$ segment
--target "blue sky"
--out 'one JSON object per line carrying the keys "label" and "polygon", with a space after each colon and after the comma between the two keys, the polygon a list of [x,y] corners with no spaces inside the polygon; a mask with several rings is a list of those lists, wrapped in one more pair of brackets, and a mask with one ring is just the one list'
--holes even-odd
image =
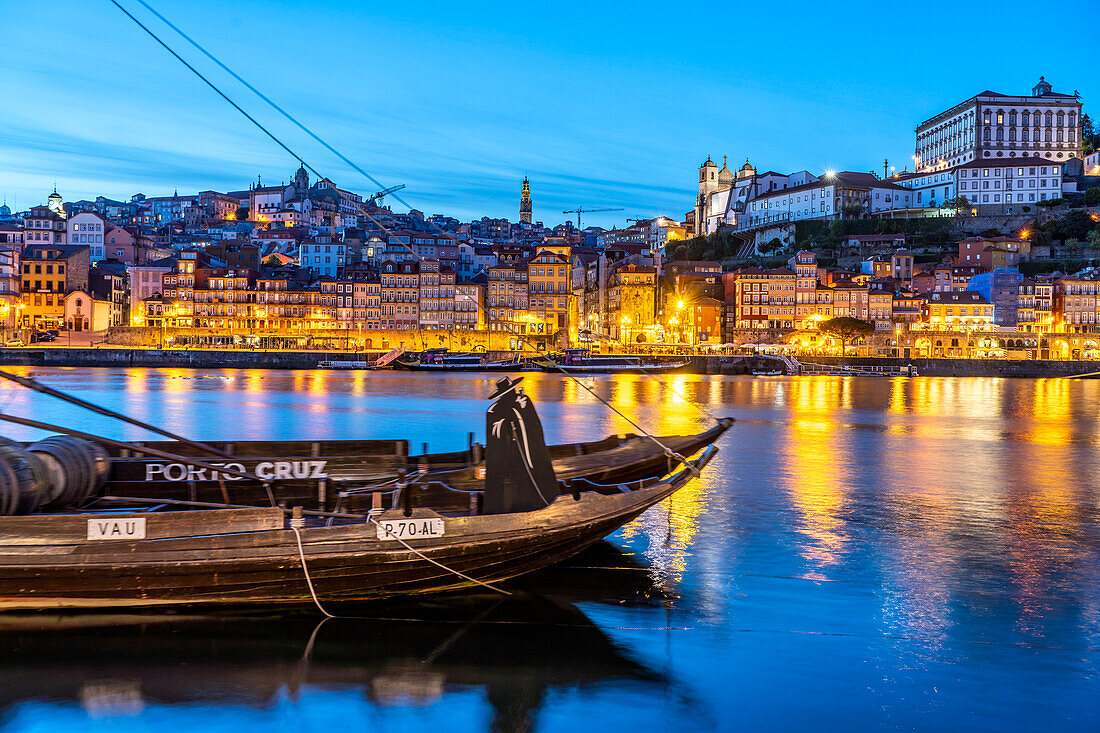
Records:
{"label": "blue sky", "polygon": [[[901,168],[913,153],[913,130],[920,121],[986,88],[1005,93],[1028,93],[1041,73],[1061,92],[1081,91],[1087,112],[1100,93],[1094,54],[1077,35],[1093,9],[1090,2],[968,3],[952,18],[898,2],[849,10],[823,3],[531,3],[436,3],[380,4],[334,0],[322,4],[279,0],[149,0],[151,4],[341,151],[386,184],[406,183],[405,198],[419,209],[467,218],[482,215],[516,217],[521,178],[531,176],[536,218],[553,225],[576,205],[622,207],[622,213],[594,215],[584,222],[614,227],[630,217],[681,216],[693,205],[698,165],[709,155],[777,170],[881,170],[884,157]],[[51,4],[5,0],[0,5],[5,40],[0,46],[0,196],[22,208],[44,202],[55,181],[67,201],[99,194],[116,197],[244,188],[260,174],[266,183],[289,179],[297,164],[148,38],[107,0],[57,0]],[[163,37],[287,140],[291,148],[342,186],[369,193],[375,187],[239,87],[162,26]],[[1054,29],[1044,18],[1057,18],[1067,31],[1033,35],[1036,27]],[[156,23],[134,0],[119,0],[143,20]]]}

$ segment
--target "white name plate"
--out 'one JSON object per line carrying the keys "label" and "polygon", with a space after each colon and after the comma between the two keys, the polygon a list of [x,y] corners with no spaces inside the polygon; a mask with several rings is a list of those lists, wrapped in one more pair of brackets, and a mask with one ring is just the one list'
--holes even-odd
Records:
{"label": "white name plate", "polygon": [[140,540],[146,538],[146,518],[94,518],[87,520],[87,540]]}
{"label": "white name plate", "polygon": [[385,520],[378,522],[377,537],[381,540],[413,539],[442,537],[445,533],[444,519],[438,518],[424,518],[422,519],[411,519]]}

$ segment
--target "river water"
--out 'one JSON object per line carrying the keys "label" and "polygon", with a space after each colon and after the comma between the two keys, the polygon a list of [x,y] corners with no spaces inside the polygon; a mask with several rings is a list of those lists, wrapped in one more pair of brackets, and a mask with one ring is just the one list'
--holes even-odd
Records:
{"label": "river water", "polygon": [[[470,596],[366,607],[363,619],[324,622],[309,608],[293,614],[0,616],[0,731],[302,730],[585,731],[773,730],[1096,731],[1100,722],[1100,382],[1055,380],[732,377],[677,375],[589,377],[584,382],[650,431],[666,433],[696,432],[707,422],[699,408],[738,419],[702,478],[577,559],[509,585],[514,597]],[[485,400],[494,380],[478,375],[235,371],[27,369],[47,384],[190,436],[209,439],[404,438],[435,451],[464,448],[468,430],[483,440]],[[631,428],[577,384],[557,375],[525,376],[551,442],[593,439]],[[142,432],[9,385],[0,389],[2,410],[121,438],[149,438]],[[43,434],[10,426],[10,438],[38,438]]]}

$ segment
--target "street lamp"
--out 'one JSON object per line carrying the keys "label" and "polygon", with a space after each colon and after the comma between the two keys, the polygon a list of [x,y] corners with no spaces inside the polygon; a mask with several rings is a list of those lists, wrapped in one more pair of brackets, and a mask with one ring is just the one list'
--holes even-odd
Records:
{"label": "street lamp", "polygon": [[632,320],[627,316],[623,316],[620,321],[622,327],[622,331],[626,334],[626,339],[620,338],[620,343],[624,344],[629,350],[629,327]]}

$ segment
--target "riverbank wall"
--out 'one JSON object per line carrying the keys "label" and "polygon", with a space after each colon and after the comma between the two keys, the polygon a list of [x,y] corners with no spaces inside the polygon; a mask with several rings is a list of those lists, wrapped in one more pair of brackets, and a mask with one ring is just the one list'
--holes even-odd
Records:
{"label": "riverbank wall", "polygon": [[[117,367],[220,369],[317,369],[320,362],[362,361],[365,357],[362,353],[307,351],[194,350],[184,349],[135,349],[97,347],[93,348],[44,348],[0,349],[0,365],[55,367]],[[919,376],[986,377],[1063,377],[1100,371],[1100,362],[1078,361],[964,359],[915,359],[823,356],[801,359],[805,363],[854,369],[885,368],[899,372],[911,364]],[[690,372],[701,374],[747,374],[785,369],[784,365],[772,358],[753,356],[693,356]],[[510,359],[512,352],[488,353],[490,359]]]}

